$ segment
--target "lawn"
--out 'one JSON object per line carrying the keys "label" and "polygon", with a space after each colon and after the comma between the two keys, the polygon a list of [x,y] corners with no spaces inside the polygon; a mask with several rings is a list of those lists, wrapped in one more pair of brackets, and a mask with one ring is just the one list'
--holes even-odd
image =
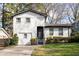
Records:
{"label": "lawn", "polygon": [[34,52],[31,54],[34,56],[79,56],[79,43],[57,43],[53,44],[48,44],[35,48]]}

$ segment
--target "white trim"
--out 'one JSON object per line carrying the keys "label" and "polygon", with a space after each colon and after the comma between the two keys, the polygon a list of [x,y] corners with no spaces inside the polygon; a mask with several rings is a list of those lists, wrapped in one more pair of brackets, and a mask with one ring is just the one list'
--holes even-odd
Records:
{"label": "white trim", "polygon": [[[7,36],[9,39],[10,37],[10,35],[2,28],[0,28]],[[8,38],[3,38],[6,39]]]}

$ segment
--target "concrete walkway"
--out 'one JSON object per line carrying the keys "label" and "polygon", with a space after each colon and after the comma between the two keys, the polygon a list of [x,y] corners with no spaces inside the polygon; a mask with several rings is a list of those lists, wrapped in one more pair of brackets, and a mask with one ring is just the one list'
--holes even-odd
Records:
{"label": "concrete walkway", "polygon": [[0,50],[0,56],[31,56],[32,52],[33,52],[34,48],[33,46],[10,46],[12,47],[7,47],[3,49]]}

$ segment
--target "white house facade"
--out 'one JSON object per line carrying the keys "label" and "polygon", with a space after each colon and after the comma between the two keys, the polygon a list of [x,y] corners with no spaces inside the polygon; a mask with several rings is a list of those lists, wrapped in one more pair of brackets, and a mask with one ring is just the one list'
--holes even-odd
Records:
{"label": "white house facade", "polygon": [[21,13],[15,14],[13,17],[13,34],[17,34],[18,38],[19,38],[18,45],[24,45],[29,43],[31,39],[32,38],[36,38],[41,39],[40,41],[40,42],[43,41],[42,39],[44,39],[50,36],[56,36],[69,37],[71,34],[71,24],[55,24],[51,23],[51,25],[49,22],[50,18],[48,21],[48,17],[43,13],[38,12],[33,10],[27,10],[29,11],[25,11]]}

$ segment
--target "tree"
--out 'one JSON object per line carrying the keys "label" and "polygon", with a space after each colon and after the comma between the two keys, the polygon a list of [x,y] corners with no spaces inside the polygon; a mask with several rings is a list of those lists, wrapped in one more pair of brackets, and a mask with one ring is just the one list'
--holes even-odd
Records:
{"label": "tree", "polygon": [[[5,6],[4,9],[5,11],[9,11],[4,13],[4,19],[5,19],[5,23],[7,26],[6,27],[8,31],[12,32],[12,31],[9,31],[13,29],[11,27],[12,27],[11,24],[12,24],[12,18],[10,17],[16,13],[21,12],[21,11],[25,11],[29,9],[33,9],[33,10],[39,11],[39,12],[45,13],[46,15],[49,15],[51,13],[51,17],[52,17],[52,19],[54,19],[57,20],[56,22],[56,24],[58,20],[62,19],[66,15],[70,16],[70,15],[73,16],[73,18],[75,21],[78,18],[79,15],[78,15],[78,12],[79,12],[78,8],[79,9],[79,4],[78,3],[77,4],[71,3],[71,4],[68,4],[68,3],[5,3]],[[50,12],[50,11],[52,11]],[[9,30],[9,29],[11,29]],[[72,15],[71,14],[72,14]]]}
{"label": "tree", "polygon": [[75,3],[77,4],[73,3],[68,5],[70,6],[70,7],[73,14],[74,20],[73,18],[74,21],[77,20],[77,19],[79,15],[78,12],[79,14],[79,3]]}
{"label": "tree", "polygon": [[[61,17],[63,13],[65,8],[65,4],[55,3],[54,4],[46,3],[47,4],[42,4],[44,5],[45,13],[48,14],[49,14],[50,11],[52,11],[52,18],[53,18],[57,19],[61,18]],[[55,17],[56,15],[56,18]]]}
{"label": "tree", "polygon": [[4,6],[4,12],[3,10],[4,14],[3,12],[4,17],[2,18],[4,18],[5,26],[6,27],[4,27],[7,32],[11,35],[12,35],[13,30],[12,32],[13,28],[12,23],[13,25],[12,17],[10,16],[14,15],[14,14],[19,12],[22,11],[26,10],[26,8],[24,8],[30,4],[23,4],[17,3],[19,4],[15,3],[5,3]]}

